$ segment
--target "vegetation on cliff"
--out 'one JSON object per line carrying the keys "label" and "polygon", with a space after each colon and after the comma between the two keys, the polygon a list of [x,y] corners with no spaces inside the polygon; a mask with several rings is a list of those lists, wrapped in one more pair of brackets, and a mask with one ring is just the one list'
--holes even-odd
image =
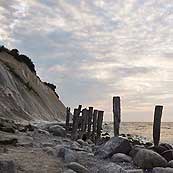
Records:
{"label": "vegetation on cliff", "polygon": [[[5,52],[11,55],[18,61],[27,65],[27,66],[30,70],[32,72],[36,75],[36,71],[35,66],[31,59],[27,56],[19,53],[21,52],[18,51],[18,49],[14,49],[10,50],[4,46],[0,46],[0,52]],[[59,97],[55,90],[56,90],[56,86],[53,84],[46,82],[43,83],[50,88],[50,89],[54,91],[57,97],[59,98]],[[17,74],[13,71],[15,70],[10,70],[14,73],[13,74],[15,73],[16,76]],[[18,77],[19,79],[19,76]]]}

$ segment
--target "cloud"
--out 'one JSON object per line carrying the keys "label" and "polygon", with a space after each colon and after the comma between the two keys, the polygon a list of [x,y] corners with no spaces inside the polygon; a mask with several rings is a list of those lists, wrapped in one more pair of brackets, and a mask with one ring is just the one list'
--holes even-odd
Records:
{"label": "cloud", "polygon": [[[169,0],[162,1],[146,0],[83,0],[54,0],[50,1],[44,0],[28,0],[24,1],[20,0],[12,0],[8,2],[5,0],[1,0],[0,5],[0,19],[1,23],[0,34],[0,44],[4,44],[11,48],[15,47],[32,58],[42,79],[57,84],[58,88],[57,90],[65,104],[74,107],[79,104],[88,105],[92,105],[100,109],[105,110],[105,119],[110,120],[112,115],[112,96],[117,95],[122,96],[123,114],[123,120],[130,121],[138,121],[143,120],[148,121],[152,121],[153,108],[155,104],[162,104],[167,105],[166,109],[170,109],[173,97],[172,87],[173,83],[173,73],[172,69],[173,63],[173,42],[172,33],[173,3]],[[173,120],[170,115],[171,111],[166,110],[165,120]]]}

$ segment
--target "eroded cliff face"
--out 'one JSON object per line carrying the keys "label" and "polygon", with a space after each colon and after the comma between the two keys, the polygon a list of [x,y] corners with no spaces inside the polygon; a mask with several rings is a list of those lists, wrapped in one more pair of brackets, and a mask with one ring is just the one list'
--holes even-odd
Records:
{"label": "eroded cliff face", "polygon": [[65,120],[65,107],[53,90],[47,86],[33,73],[30,70],[25,64],[18,61],[12,56],[5,52],[0,52],[0,117],[18,120],[46,120],[50,121],[55,120]]}

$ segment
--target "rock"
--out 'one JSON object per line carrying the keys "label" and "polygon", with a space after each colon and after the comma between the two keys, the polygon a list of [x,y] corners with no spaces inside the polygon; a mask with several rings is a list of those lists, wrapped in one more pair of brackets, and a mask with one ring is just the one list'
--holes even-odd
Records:
{"label": "rock", "polygon": [[102,166],[101,165],[101,169],[100,167],[98,173],[126,173],[126,171],[120,166],[114,163],[110,163],[106,164]]}
{"label": "rock", "polygon": [[52,143],[42,143],[41,146],[44,147],[53,147],[55,145]]}
{"label": "rock", "polygon": [[88,143],[81,139],[78,139],[77,142],[82,146],[88,146]]}
{"label": "rock", "polygon": [[94,144],[93,143],[89,138],[86,142],[90,145],[90,144]]}
{"label": "rock", "polygon": [[129,156],[132,156],[130,157],[134,158],[138,151],[142,149],[146,149],[145,148],[144,146],[135,146],[135,148],[134,146],[130,152],[129,151]]}
{"label": "rock", "polygon": [[150,169],[156,167],[165,167],[167,166],[167,162],[162,156],[155,152],[151,150],[146,149],[142,149],[138,151],[134,158],[134,163],[138,166],[143,169]]}
{"label": "rock", "polygon": [[173,173],[173,168],[163,168],[157,167],[159,168],[154,168],[152,172],[153,173]]}
{"label": "rock", "polygon": [[17,172],[16,169],[14,161],[10,160],[0,160],[0,173],[16,173]]}
{"label": "rock", "polygon": [[81,146],[78,142],[74,141],[71,145],[70,147],[74,149],[79,149]]}
{"label": "rock", "polygon": [[141,169],[136,169],[132,170],[127,170],[126,173],[143,173],[145,172]]}
{"label": "rock", "polygon": [[56,150],[50,147],[47,147],[43,148],[43,151],[47,153],[49,155],[56,156]]}
{"label": "rock", "polygon": [[173,160],[173,149],[172,149],[165,151],[162,153],[161,154],[168,162],[172,160]]}
{"label": "rock", "polygon": [[44,134],[48,136],[51,134],[48,132],[48,131],[40,129],[38,129],[38,133]]}
{"label": "rock", "polygon": [[72,162],[68,164],[67,167],[78,173],[89,173],[88,169],[86,168],[82,165],[76,162]]}
{"label": "rock", "polygon": [[129,156],[125,154],[121,153],[116,153],[118,154],[114,154],[111,159],[112,162],[131,162],[132,160],[133,159]]}
{"label": "rock", "polygon": [[131,146],[128,140],[120,137],[114,137],[112,138],[103,145],[104,146],[99,147],[95,153],[95,155],[99,158],[105,159],[106,158],[110,157],[114,154],[117,153],[121,153],[128,154],[130,152],[131,148]]}
{"label": "rock", "polygon": [[171,160],[170,162],[169,160],[168,167],[169,167],[173,168],[173,160]]}
{"label": "rock", "polygon": [[7,136],[3,135],[1,136],[0,134],[0,145],[16,145],[18,141],[18,139],[17,138],[12,136]]}
{"label": "rock", "polygon": [[63,147],[65,146],[60,145],[55,147],[56,152],[56,156],[61,158],[66,162],[75,162],[77,159],[77,153],[74,151],[68,148]]}
{"label": "rock", "polygon": [[67,169],[69,170],[65,170],[64,173],[77,173],[71,169]]}
{"label": "rock", "polygon": [[31,142],[24,142],[20,143],[16,143],[18,144],[15,146],[28,147],[33,147],[33,143]]}
{"label": "rock", "polygon": [[66,135],[66,130],[62,127],[58,125],[54,125],[54,126],[49,127],[49,132],[56,136],[58,136],[65,137]]}

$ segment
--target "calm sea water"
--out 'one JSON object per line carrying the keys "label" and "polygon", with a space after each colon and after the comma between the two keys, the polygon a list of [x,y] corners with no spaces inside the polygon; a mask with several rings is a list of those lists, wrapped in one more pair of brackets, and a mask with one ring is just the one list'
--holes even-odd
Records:
{"label": "calm sea water", "polygon": [[[141,136],[146,137],[147,140],[152,141],[152,135],[153,127],[152,123],[148,122],[122,122],[121,125],[120,129],[120,133],[128,134],[137,135]],[[166,142],[172,144],[173,144],[173,122],[162,122],[161,129],[161,142]],[[112,137],[113,135],[113,123],[106,123],[107,125],[104,124],[103,128],[105,132],[108,132]]]}

